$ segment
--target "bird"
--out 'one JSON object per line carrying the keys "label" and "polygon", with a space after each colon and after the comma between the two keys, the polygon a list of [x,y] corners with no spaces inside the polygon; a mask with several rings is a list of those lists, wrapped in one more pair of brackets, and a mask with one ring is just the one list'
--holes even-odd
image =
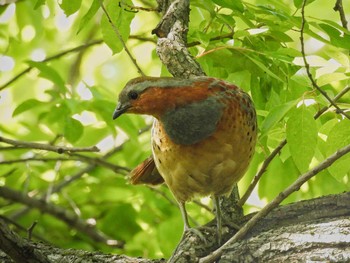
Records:
{"label": "bird", "polygon": [[165,182],[178,203],[184,224],[183,238],[187,230],[191,230],[185,205],[189,201],[196,197],[212,196],[215,207],[218,243],[221,244],[222,228],[222,218],[219,200],[220,196],[229,194],[234,186],[244,175],[254,154],[257,137],[257,121],[255,107],[249,95],[237,86],[221,79],[205,76],[200,76],[191,78],[161,77],[154,77],[142,76],[129,81],[119,94],[117,105],[113,114],[113,119],[116,119],[123,114],[128,113],[154,116],[154,120],[151,133],[152,156],[137,166],[131,173],[131,182],[135,184],[144,183],[154,185]]}

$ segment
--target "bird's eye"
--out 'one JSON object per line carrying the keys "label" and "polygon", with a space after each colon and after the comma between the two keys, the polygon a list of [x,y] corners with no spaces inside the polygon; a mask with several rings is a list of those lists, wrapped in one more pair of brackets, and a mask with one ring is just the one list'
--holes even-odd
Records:
{"label": "bird's eye", "polygon": [[130,91],[128,94],[129,99],[134,100],[138,98],[138,93],[135,91]]}

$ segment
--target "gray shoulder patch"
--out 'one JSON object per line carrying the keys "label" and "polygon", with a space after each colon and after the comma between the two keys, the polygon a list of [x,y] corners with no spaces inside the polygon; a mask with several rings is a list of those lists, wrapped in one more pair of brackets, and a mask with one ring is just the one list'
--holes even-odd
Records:
{"label": "gray shoulder patch", "polygon": [[190,145],[197,143],[213,134],[222,115],[223,105],[213,97],[199,102],[195,102],[191,104],[171,110],[165,113],[161,119],[161,121],[167,134],[175,144]]}

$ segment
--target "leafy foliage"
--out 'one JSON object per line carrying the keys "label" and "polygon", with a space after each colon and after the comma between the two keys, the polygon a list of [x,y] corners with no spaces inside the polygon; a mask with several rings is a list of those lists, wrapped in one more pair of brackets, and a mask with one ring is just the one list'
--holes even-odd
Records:
{"label": "leafy foliage", "polygon": [[[124,116],[113,123],[112,116],[118,92],[130,78],[137,76],[137,72],[129,57],[123,51],[123,47],[115,31],[102,11],[98,0],[84,1],[43,1],[23,1],[0,7],[0,77],[0,136],[17,140],[75,147],[86,147],[96,145],[102,150],[98,153],[65,154],[66,161],[58,153],[22,148],[9,149],[2,142],[0,150],[0,184],[33,197],[42,198],[94,224],[109,237],[127,242],[123,253],[136,256],[155,257],[168,257],[178,241],[183,227],[180,214],[166,186],[154,189],[143,186],[129,186],[126,176],[127,170],[134,167],[150,154],[149,138],[151,121],[150,117]],[[247,212],[272,199],[301,174],[312,168],[338,149],[350,143],[350,121],[331,108],[315,119],[315,114],[330,103],[312,85],[306,73],[300,47],[301,14],[302,0],[291,2],[255,0],[243,1],[215,0],[195,1],[191,2],[191,15],[188,39],[190,50],[208,75],[231,81],[250,93],[257,108],[260,135],[254,160],[239,186],[244,191],[269,154],[286,138],[288,144],[272,161],[258,186],[259,203],[248,202],[245,208]],[[332,99],[350,84],[350,32],[338,23],[339,17],[329,0],[307,1],[304,34],[307,61],[315,81]],[[111,19],[143,70],[149,75],[168,74],[155,55],[156,38],[150,33],[160,19],[158,13],[136,12],[129,7],[140,3],[130,1],[103,1]],[[35,221],[39,223],[34,229],[35,238],[42,238],[59,246],[120,252],[94,240],[58,219],[32,208],[28,210],[21,204],[4,199],[0,199],[0,213],[27,228]],[[288,198],[288,202],[350,190],[349,156],[344,156],[328,169],[309,182],[297,193]],[[189,204],[189,213],[202,225],[214,216],[204,208],[194,204]],[[350,93],[346,93],[337,103],[341,109],[349,110]],[[123,146],[112,153],[104,155],[119,146]],[[64,185],[71,177],[76,179]],[[39,158],[33,162],[27,158]]]}

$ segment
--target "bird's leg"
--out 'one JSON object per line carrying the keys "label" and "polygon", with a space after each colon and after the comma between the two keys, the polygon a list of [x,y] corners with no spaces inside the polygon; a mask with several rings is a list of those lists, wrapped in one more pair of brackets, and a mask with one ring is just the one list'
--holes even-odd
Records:
{"label": "bird's leg", "polygon": [[213,196],[213,200],[215,207],[216,218],[217,226],[217,234],[218,244],[221,245],[222,239],[222,217],[220,204],[220,200],[219,196],[215,195]]}
{"label": "bird's leg", "polygon": [[182,217],[184,224],[184,231],[180,242],[184,239],[186,231],[187,232],[191,232],[199,237],[201,240],[202,241],[206,243],[207,242],[205,237],[204,236],[198,229],[192,228],[191,228],[189,223],[188,216],[186,209],[185,204],[184,202],[179,202],[179,206],[182,216]]}
{"label": "bird's leg", "polygon": [[188,230],[189,228],[190,230],[190,227],[188,219],[188,215],[186,210],[185,203],[183,202],[179,202],[179,206],[181,213],[184,224],[184,232]]}

